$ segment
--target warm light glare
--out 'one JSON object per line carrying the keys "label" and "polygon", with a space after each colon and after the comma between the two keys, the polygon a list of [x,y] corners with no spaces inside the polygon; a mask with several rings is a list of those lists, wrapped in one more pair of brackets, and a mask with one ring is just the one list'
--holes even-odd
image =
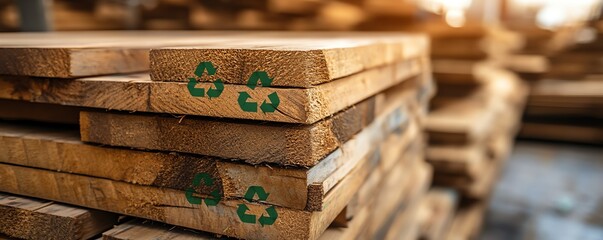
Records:
{"label": "warm light glare", "polygon": [[446,23],[453,27],[460,27],[464,25],[466,21],[466,16],[465,16],[467,9],[471,6],[472,0],[419,0],[419,5],[425,10],[434,13],[444,15]]}
{"label": "warm light glare", "polygon": [[455,10],[448,11],[445,16],[446,23],[451,26],[454,27],[462,27],[465,23],[466,19],[465,17],[465,13],[461,10],[459,10],[455,9]]}
{"label": "warm light glare", "polygon": [[597,9],[601,7],[602,1],[600,0],[513,0],[511,4],[519,11],[533,11],[536,15],[536,23],[539,27],[547,29],[555,29],[563,26],[586,21],[595,17],[598,13]]}

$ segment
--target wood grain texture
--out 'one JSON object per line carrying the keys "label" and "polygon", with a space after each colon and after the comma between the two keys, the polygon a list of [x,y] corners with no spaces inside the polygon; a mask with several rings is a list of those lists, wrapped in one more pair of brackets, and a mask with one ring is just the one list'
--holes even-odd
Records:
{"label": "wood grain texture", "polygon": [[105,179],[5,164],[0,164],[0,191],[23,194],[28,196],[44,198],[97,209],[150,219],[176,225],[233,237],[252,239],[280,238],[293,239],[317,239],[324,231],[336,216],[340,213],[363,183],[373,169],[378,165],[380,155],[377,150],[369,160],[356,167],[338,184],[326,195],[321,212],[311,212],[280,207],[275,207],[279,216],[274,225],[261,227],[260,225],[243,223],[237,218],[236,209],[238,204],[245,204],[250,208],[249,213],[260,216],[269,205],[262,203],[249,203],[243,200],[222,200],[216,207],[207,207],[203,205],[190,205],[184,196],[184,192],[171,189],[136,185]]}
{"label": "wood grain texture", "polygon": [[[238,72],[243,69],[251,70],[238,76],[245,76],[254,71],[262,69],[276,75],[274,84],[278,86],[288,86],[285,79],[307,86],[325,82],[361,71],[365,69],[389,63],[427,52],[427,37],[407,34],[317,33],[232,32],[200,32],[122,31],[120,32],[73,32],[51,33],[3,33],[0,38],[0,61],[7,63],[0,67],[0,74],[69,78],[73,77],[145,71],[149,69],[149,52],[151,52],[153,75],[155,80],[165,77],[166,80],[186,80],[200,61],[212,61],[220,66],[219,76],[227,81],[242,82],[248,80],[241,78],[232,79],[225,71]],[[166,46],[181,46],[177,49],[158,49]],[[297,60],[303,60],[303,64],[298,64]],[[285,72],[296,73],[288,76]],[[283,63],[290,63],[289,67]]]}
{"label": "wood grain texture", "polygon": [[[412,169],[415,162],[423,160],[417,156],[420,150],[422,152],[422,136],[418,135],[418,131],[411,130],[419,128],[416,124],[411,124],[403,134],[391,134],[387,141],[398,142],[405,142],[407,147],[402,149],[392,148],[385,149],[383,146],[381,150],[384,155],[397,156],[402,152],[402,156],[401,159],[390,157],[384,157],[381,161],[378,169],[374,170],[366,181],[362,188],[358,190],[354,197],[346,207],[346,219],[353,219],[366,206],[372,204],[373,200],[382,187],[383,181],[382,179],[390,175],[391,170],[397,168],[396,165],[405,165],[401,168],[408,169]],[[407,174],[398,174],[399,176],[398,182],[403,183],[407,181]],[[405,185],[399,187],[403,189]]]}
{"label": "wood grain texture", "polygon": [[[240,159],[253,164],[265,162],[287,165],[314,166],[327,155],[365,126],[372,121],[373,116],[381,115],[382,110],[394,111],[399,106],[412,103],[416,93],[411,85],[404,84],[391,88],[379,95],[375,99],[383,98],[385,103],[382,108],[374,104],[379,101],[369,100],[325,120],[309,125],[274,124],[266,123],[261,124],[230,121],[207,120],[195,118],[187,118],[181,119],[143,115],[102,113],[98,112],[82,112],[80,122],[82,141],[109,145],[168,151],[185,152],[232,159]],[[396,113],[399,121],[406,119],[409,115],[403,108]],[[128,131],[127,135],[121,134]]]}
{"label": "wood grain texture", "polygon": [[[129,239],[132,237],[138,237],[143,236],[158,239],[213,239],[213,235],[208,233],[194,232],[160,223],[139,220],[135,220],[115,227],[115,228],[103,234],[104,239]],[[372,201],[363,201],[364,204],[347,227],[338,227],[332,224],[318,239],[350,239],[360,235],[360,231],[369,219],[372,202],[395,201],[391,199],[377,198],[372,195],[367,197]],[[398,173],[398,171],[392,171],[392,169],[399,169],[402,165],[406,166],[408,173],[414,173],[415,168],[408,166],[411,157],[417,160],[413,153],[398,157],[394,168],[383,169],[389,172],[381,174],[381,167],[372,171],[369,178],[377,180],[377,182],[382,182],[386,179],[393,178],[398,179],[402,178],[410,180],[410,177],[405,177],[405,174],[393,174],[394,172]],[[371,183],[371,180],[366,180],[360,189],[369,190],[373,192],[390,191],[392,189],[380,188],[376,185]],[[383,166],[383,160],[378,164]],[[401,191],[405,188],[398,188]]]}
{"label": "wood grain texture", "polygon": [[472,144],[467,146],[457,146],[453,145],[445,146],[429,146],[426,151],[426,160],[433,166],[435,171],[439,174],[451,174],[455,176],[462,176],[470,179],[474,179],[479,175],[481,175],[480,171],[484,169],[484,167],[490,159],[487,156],[488,151],[487,150],[485,144]]}
{"label": "wood grain texture", "polygon": [[[165,48],[152,50],[150,54],[151,64],[151,79],[157,81],[179,81],[188,82],[188,78],[192,77],[196,67],[201,62],[210,62],[217,67],[217,72],[212,78],[235,84],[246,84],[249,77],[254,71],[264,71],[273,78],[272,86],[307,87],[320,84],[376,67],[423,56],[427,54],[427,40],[424,36],[403,34],[338,33],[313,34],[294,33],[287,35],[257,40],[251,39],[244,42],[228,43],[210,47],[198,46]],[[200,81],[207,81],[211,79],[201,78]]]}
{"label": "wood grain texture", "polygon": [[[0,60],[5,63],[0,68],[0,74],[61,78],[67,78],[107,74],[139,72],[149,70],[149,49],[164,46],[185,45],[193,43],[198,44],[208,44],[226,41],[222,36],[226,37],[233,34],[214,32],[207,32],[202,34],[187,32],[122,31],[116,32],[105,31],[103,32],[60,32],[38,33],[2,33],[0,39]],[[240,33],[241,37],[246,34]]]}
{"label": "wood grain texture", "polygon": [[[429,184],[431,175],[427,174],[428,166],[423,163],[421,158],[416,155],[418,153],[411,148],[407,148],[403,157],[396,161],[396,164],[388,169],[383,169],[375,170],[358,192],[371,192],[360,199],[357,193],[355,199],[360,201],[356,208],[355,213],[349,222],[347,227],[341,227],[331,226],[321,237],[321,239],[348,239],[361,238],[382,239],[384,236],[378,237],[377,230],[383,230],[382,235],[386,234],[391,225],[385,224],[388,219],[394,219],[398,210],[407,209],[403,206],[408,204],[408,200],[414,197],[420,199],[421,197],[420,189],[426,189]],[[387,187],[387,184],[391,185],[395,183],[399,184],[394,187]],[[350,205],[346,207],[349,209]]]}
{"label": "wood grain texture", "polygon": [[[267,191],[271,192],[271,197],[267,202],[272,204],[301,210],[320,211],[327,193],[356,167],[366,161],[372,146],[385,141],[390,133],[405,134],[405,128],[408,123],[407,115],[413,115],[407,109],[404,92],[396,92],[402,94],[396,98],[388,94],[389,104],[380,107],[379,116],[372,120],[374,113],[372,107],[370,112],[371,124],[364,119],[365,113],[349,120],[346,124],[336,129],[349,130],[343,126],[362,126],[350,132],[335,132],[334,134],[346,134],[345,141],[343,140],[312,168],[285,168],[262,165],[256,166],[224,160],[212,157],[184,154],[140,151],[83,144],[79,141],[76,129],[26,125],[0,124],[0,142],[4,145],[0,149],[7,154],[0,157],[0,162],[93,176],[142,185],[156,186],[182,190],[188,189],[196,173],[203,172],[207,173],[216,180],[216,187],[199,187],[198,192],[207,194],[218,188],[225,199],[242,198],[250,184],[265,186]],[[257,141],[254,135],[249,135],[250,142]],[[233,123],[243,129],[249,125]],[[406,142],[393,143],[389,141],[385,144],[406,144]],[[235,149],[241,146],[234,143]],[[277,143],[283,139],[276,138]],[[289,129],[283,127],[284,132]]]}
{"label": "wood grain texture", "polygon": [[50,201],[23,197],[0,193],[0,232],[9,236],[24,239],[88,239],[110,228],[113,224],[117,223],[118,215],[106,212],[75,207]]}
{"label": "wood grain texture", "polygon": [[[0,76],[0,98],[86,107],[121,110],[232,118],[308,124],[314,123],[389,88],[408,80],[421,72],[424,64],[417,59],[372,69],[334,81],[307,89],[297,88],[258,88],[252,91],[245,85],[227,85],[220,97],[212,99],[193,97],[188,90],[186,83],[172,82],[152,82],[146,74],[104,76],[69,80],[38,78],[28,78],[9,76]],[[269,94],[276,92],[280,100],[280,104],[274,113],[244,112],[237,103],[239,92],[247,91],[251,96],[251,100],[260,102]],[[195,87],[208,89],[214,85],[211,83],[200,83]],[[378,79],[378,83],[374,85],[374,79]]]}

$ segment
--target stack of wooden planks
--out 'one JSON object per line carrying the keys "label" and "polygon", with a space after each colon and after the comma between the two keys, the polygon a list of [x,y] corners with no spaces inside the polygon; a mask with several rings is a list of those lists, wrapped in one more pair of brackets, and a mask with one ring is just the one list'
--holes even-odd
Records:
{"label": "stack of wooden planks", "polygon": [[[11,197],[32,197],[82,207],[82,211],[102,211],[161,222],[149,225],[149,221],[135,220],[103,234],[105,239],[129,239],[133,236],[152,236],[172,231],[162,223],[184,227],[182,234],[216,235],[249,239],[347,239],[351,238],[412,239],[419,235],[419,206],[431,182],[431,167],[425,162],[423,128],[428,103],[433,94],[427,38],[422,35],[361,33],[175,32],[3,34],[0,41],[0,94],[2,109],[15,109],[1,112],[0,138],[0,191]],[[94,229],[106,229],[105,225],[95,225]],[[4,229],[3,234],[18,236]],[[4,220],[7,227],[14,223]]]}
{"label": "stack of wooden planks", "polygon": [[[409,0],[336,0],[330,1],[308,0],[256,0],[238,1],[178,0],[164,0],[129,2],[109,0],[70,1],[68,0],[53,0],[46,8],[49,23],[56,30],[98,30],[143,29],[163,30],[188,29],[221,30],[229,29],[268,30],[331,30],[376,29],[385,30],[398,29],[399,23],[416,22],[419,8],[416,2]],[[0,30],[10,30],[14,31],[19,29],[19,11],[14,1],[0,0],[0,23]]]}
{"label": "stack of wooden planks", "polygon": [[562,51],[551,53],[549,57],[551,67],[541,81],[532,82],[532,89],[524,118],[525,123],[520,133],[521,137],[540,139],[596,144],[601,144],[603,140],[603,130],[601,110],[603,110],[603,60],[602,56],[603,50],[603,28],[600,27],[603,20],[592,22],[590,29],[594,34],[595,38],[588,42],[576,44]]}
{"label": "stack of wooden planks", "polygon": [[[503,68],[505,56],[514,52],[521,46],[515,35],[502,29],[485,30],[476,28],[471,35],[468,30],[459,32],[443,33],[444,39],[458,39],[454,41],[433,41],[434,46],[439,44],[441,49],[463,49],[451,54],[432,53],[433,71],[438,90],[437,94],[432,101],[425,127],[429,142],[426,152],[426,159],[434,168],[433,186],[454,189],[458,195],[457,205],[453,204],[452,197],[443,194],[439,196],[441,202],[449,202],[444,206],[453,206],[454,217],[441,214],[429,217],[441,222],[451,218],[442,233],[423,234],[425,239],[475,239],[480,229],[481,221],[491,193],[513,144],[513,140],[518,128],[528,90],[527,86],[513,73]],[[463,43],[458,48],[454,43]],[[480,42],[474,39],[485,39]]]}

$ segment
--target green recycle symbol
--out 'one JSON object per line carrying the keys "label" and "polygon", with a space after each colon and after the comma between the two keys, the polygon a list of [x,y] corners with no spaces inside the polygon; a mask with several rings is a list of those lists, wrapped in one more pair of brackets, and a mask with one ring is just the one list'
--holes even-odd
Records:
{"label": "green recycle symbol", "polygon": [[[268,197],[269,193],[266,193],[262,186],[250,186],[244,196],[246,200],[251,202],[256,193],[260,201],[266,201]],[[262,227],[266,225],[271,225],[275,222],[278,217],[278,214],[274,206],[267,207],[265,210],[268,216],[261,215],[258,220]],[[245,214],[250,208],[245,204],[238,204],[237,214],[242,222],[247,223],[256,224],[256,216],[251,214]]]}
{"label": "green recycle symbol", "polygon": [[[201,77],[206,70],[209,77],[216,73],[216,69],[211,62],[201,62],[196,68],[194,73],[197,77]],[[207,95],[210,99],[213,98],[219,97],[222,93],[224,89],[224,82],[220,79],[218,79],[213,82],[214,86],[207,90]],[[189,83],[188,81],[187,87],[191,95],[195,97],[204,97],[206,93],[204,88],[197,88],[195,87],[198,82],[195,78],[189,78]]]}
{"label": "green recycle symbol", "polygon": [[[212,186],[214,183],[213,177],[212,179],[209,174],[205,173],[199,173],[194,176],[193,182],[193,186],[197,187],[201,184],[201,180],[204,180],[206,186]],[[210,194],[213,198],[205,198],[205,204],[208,206],[216,206],[220,202],[221,198],[220,194],[218,189],[214,189]],[[198,205],[202,203],[203,198],[193,196],[193,193],[196,193],[192,187],[186,189],[185,195],[189,203]]]}
{"label": "green recycle symbol", "polygon": [[[269,78],[268,74],[264,71],[256,71],[252,73],[247,82],[247,87],[253,90],[257,87],[258,82],[261,82],[263,87],[269,87],[271,84],[273,79]],[[248,112],[257,112],[257,102],[249,101],[247,100],[252,97],[246,92],[245,91],[239,92],[238,101],[240,107],[243,111]],[[280,103],[280,100],[277,93],[273,92],[267,96],[269,101],[268,103],[265,99],[260,106],[261,111],[265,113],[270,112],[274,112],[278,107]]]}

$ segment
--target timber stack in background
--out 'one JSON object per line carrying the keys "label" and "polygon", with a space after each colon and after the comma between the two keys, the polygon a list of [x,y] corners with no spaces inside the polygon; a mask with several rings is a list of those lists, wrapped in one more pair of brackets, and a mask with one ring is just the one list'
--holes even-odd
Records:
{"label": "timber stack in background", "polygon": [[[425,162],[423,129],[429,102],[435,90],[431,79],[428,37],[414,34],[357,33],[331,34],[255,32],[251,33],[225,32],[188,33],[184,32],[105,32],[77,33],[56,33],[2,34],[0,42],[0,94],[2,109],[14,109],[1,112],[0,134],[0,186],[3,216],[23,216],[19,218],[2,219],[1,233],[16,237],[37,239],[41,236],[54,239],[84,238],[103,233],[105,239],[128,239],[129,234],[152,237],[158,234],[194,234],[184,228],[193,229],[197,237],[224,236],[249,239],[349,239],[354,238],[415,239],[422,233],[421,208],[432,180],[432,167]],[[55,230],[45,235],[46,228],[23,228],[21,224],[57,218],[65,221],[50,221],[48,227]],[[111,231],[107,228],[118,223],[118,215],[135,217],[118,226]],[[184,227],[174,232],[170,225]],[[45,210],[55,206],[59,211]],[[135,73],[151,69],[149,73]]]}
{"label": "timber stack in background", "polygon": [[513,73],[504,69],[506,56],[513,54],[524,44],[518,35],[501,27],[482,25],[469,25],[459,28],[451,28],[441,24],[440,31],[430,35],[433,39],[431,52],[434,77],[438,90],[430,105],[430,110],[425,127],[429,142],[426,152],[426,159],[434,168],[433,186],[455,189],[458,194],[458,205],[445,239],[472,239],[478,236],[490,196],[512,148],[515,136],[518,129],[528,91],[528,87]]}
{"label": "timber stack in background", "polygon": [[[524,124],[519,136],[526,138],[575,142],[580,143],[599,144],[603,143],[603,130],[601,109],[603,109],[603,20],[599,19],[591,22],[584,26],[574,26],[559,33],[557,35],[564,33],[570,37],[563,38],[566,43],[556,48],[550,47],[541,51],[541,55],[545,57],[549,70],[538,79],[532,82],[532,89],[524,118]],[[562,37],[558,37],[550,40],[545,46],[551,46],[560,41],[553,41]]]}

